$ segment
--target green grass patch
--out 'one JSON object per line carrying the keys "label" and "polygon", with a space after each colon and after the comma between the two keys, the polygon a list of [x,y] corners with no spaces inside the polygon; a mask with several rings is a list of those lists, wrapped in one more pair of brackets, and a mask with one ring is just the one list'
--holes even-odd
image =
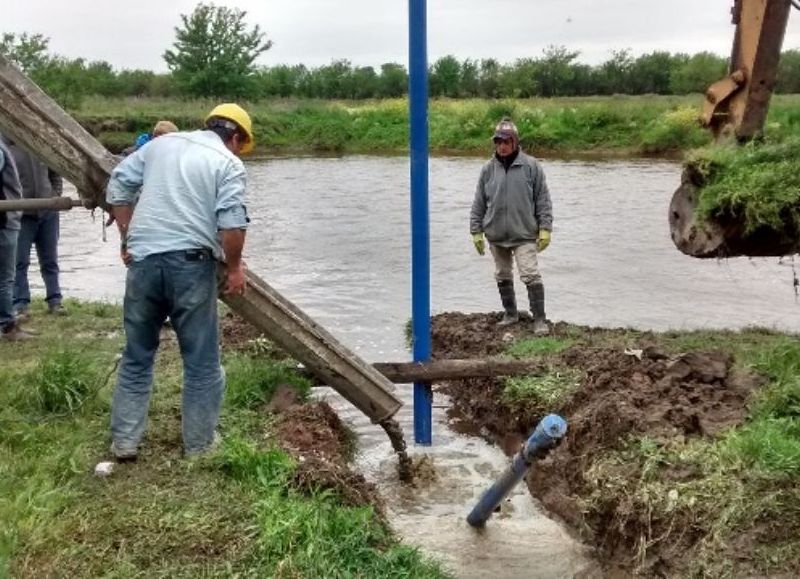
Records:
{"label": "green grass patch", "polygon": [[68,316],[47,316],[43,302],[33,303],[31,327],[39,332],[37,339],[22,343],[0,343],[0,384],[0,569],[0,576],[33,577],[444,577],[440,567],[397,541],[370,508],[346,509],[332,495],[306,496],[293,491],[288,483],[295,467],[293,459],[274,447],[271,418],[260,407],[277,384],[288,383],[307,393],[308,381],[295,375],[287,362],[272,363],[261,353],[253,358],[238,354],[225,359],[229,387],[220,427],[224,443],[218,455],[194,461],[182,458],[180,409],[182,372],[177,342],[171,330],[164,330],[157,360],[147,433],[136,464],[117,465],[111,477],[99,479],[92,474],[96,462],[109,459],[109,413],[115,360],[123,345],[121,308],[115,305],[67,301]]}
{"label": "green grass patch", "polygon": [[75,413],[88,399],[96,394],[101,385],[101,372],[88,353],[84,351],[64,349],[59,348],[45,354],[36,365],[37,366],[21,379],[31,387],[25,391],[29,393],[31,405],[37,410],[47,413]]}
{"label": "green grass patch", "polygon": [[793,137],[782,142],[750,143],[744,146],[732,146],[712,147],[693,152],[686,161],[702,182],[698,202],[697,213],[703,219],[734,217],[743,221],[747,234],[763,227],[796,236],[800,234],[800,139]]}
{"label": "green grass patch", "polygon": [[580,386],[583,375],[579,370],[570,368],[562,369],[551,368],[547,374],[505,378],[501,400],[513,406],[527,405],[540,408],[546,412],[558,411],[569,398]]}
{"label": "green grass patch", "polygon": [[442,577],[442,572],[435,563],[422,559],[415,550],[399,544],[377,520],[373,508],[341,507],[332,493],[323,492],[308,498],[289,490],[288,481],[294,469],[293,461],[282,451],[273,449],[262,450],[244,440],[227,441],[216,463],[219,469],[248,487],[258,498],[255,506],[256,532],[259,537],[259,548],[252,559],[262,576],[281,577]]}
{"label": "green grass patch", "polygon": [[277,362],[259,357],[255,358],[244,355],[238,354],[227,357],[225,361],[226,381],[225,401],[228,406],[252,409],[268,401],[279,385],[289,385],[296,389],[302,399],[307,396],[311,388],[311,381],[299,375],[289,362]]}
{"label": "green grass patch", "polygon": [[533,357],[544,354],[556,354],[568,348],[574,344],[574,340],[551,337],[536,338],[519,340],[511,344],[506,351],[506,353],[516,358],[522,358]]}

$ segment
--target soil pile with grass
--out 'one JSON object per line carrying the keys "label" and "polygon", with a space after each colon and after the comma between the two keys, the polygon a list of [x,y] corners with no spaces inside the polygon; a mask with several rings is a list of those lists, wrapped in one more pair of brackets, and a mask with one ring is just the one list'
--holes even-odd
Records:
{"label": "soil pile with grass", "polygon": [[[549,511],[561,517],[597,548],[608,569],[657,575],[675,575],[697,569],[692,560],[712,544],[712,522],[728,499],[734,507],[738,498],[723,495],[744,486],[731,475],[714,488],[706,463],[689,451],[697,446],[710,447],[733,427],[741,426],[748,417],[753,394],[766,380],[736,365],[731,352],[702,349],[683,353],[658,334],[582,328],[557,323],[550,338],[532,341],[532,323],[527,320],[505,329],[496,325],[500,315],[447,313],[435,317],[432,330],[434,355],[438,358],[484,357],[515,352],[515,344],[529,340],[528,345],[540,344],[540,373],[533,396],[515,396],[516,379],[467,380],[450,382],[439,386],[451,397],[454,417],[471,421],[477,430],[512,454],[545,413],[562,413],[569,425],[568,437],[545,460],[538,462],[527,478],[530,490]],[[740,533],[737,544],[717,541],[718,558],[749,560],[761,545],[781,536],[760,523],[757,531]],[[552,397],[546,387],[554,379],[561,391]],[[693,459],[672,460],[669,454],[673,449]],[[702,492],[720,495],[703,501]],[[745,564],[741,569],[765,569]]]}
{"label": "soil pile with grass", "polygon": [[324,491],[334,492],[345,506],[373,506],[379,514],[383,515],[383,505],[376,486],[366,480],[364,476],[352,470],[350,464],[356,443],[353,433],[346,427],[332,408],[325,402],[320,402],[292,405],[281,414],[277,430],[277,435],[280,446],[289,452],[299,462],[291,481],[294,487],[310,495]]}

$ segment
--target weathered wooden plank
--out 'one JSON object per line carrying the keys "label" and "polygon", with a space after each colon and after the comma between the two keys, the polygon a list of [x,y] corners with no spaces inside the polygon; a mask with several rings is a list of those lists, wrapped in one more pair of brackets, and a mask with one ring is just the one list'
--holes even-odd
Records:
{"label": "weathered wooden plank", "polygon": [[[320,326],[250,270],[247,274],[248,289],[244,296],[222,297],[233,309],[315,373],[320,380],[333,387],[376,423],[387,421],[403,404],[392,393],[393,385],[382,375],[346,348]],[[13,65],[0,55],[0,130],[34,153],[76,186],[85,204],[90,207],[103,206],[105,185],[116,160],[108,151]]]}
{"label": "weathered wooden plank", "polygon": [[44,92],[0,54],[0,131],[38,156],[49,166],[75,185],[85,205],[89,208],[105,206],[104,189],[111,170],[117,162],[116,158],[109,152]]}
{"label": "weathered wooden plank", "polygon": [[451,359],[447,360],[437,360],[426,362],[396,362],[374,363],[373,367],[391,381],[395,383],[430,382],[471,378],[481,378],[533,374],[541,371],[541,363],[534,360],[476,359]]}
{"label": "weathered wooden plank", "polygon": [[393,388],[383,375],[344,346],[323,328],[279,293],[262,279],[248,271],[248,287],[244,296],[225,296],[221,298],[233,309],[306,366],[319,382],[332,387],[375,422],[380,422],[392,416],[402,404],[391,392]]}

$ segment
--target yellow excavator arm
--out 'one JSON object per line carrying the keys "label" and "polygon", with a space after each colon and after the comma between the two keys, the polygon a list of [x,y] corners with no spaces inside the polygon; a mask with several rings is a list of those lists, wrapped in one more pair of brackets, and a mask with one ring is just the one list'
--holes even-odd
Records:
{"label": "yellow excavator arm", "polygon": [[[777,75],[781,50],[791,7],[800,8],[800,0],[735,0],[731,11],[736,28],[727,77],[711,85],[705,94],[702,121],[714,134],[717,142],[747,142],[762,134]],[[696,213],[700,183],[696,174],[688,166],[683,173],[681,185],[674,194],[669,209],[669,221],[672,240],[679,250],[693,257],[708,258],[743,255],[756,256],[793,254],[800,251],[800,239],[790,231],[761,230],[754,233],[748,230],[737,216],[727,216],[724,220],[699,222]]]}
{"label": "yellow excavator arm", "polygon": [[706,92],[702,120],[714,133],[718,140],[734,137],[740,141],[750,140],[762,132],[777,74],[779,60],[792,0],[735,0],[731,13],[733,23],[736,27],[729,67],[729,73],[727,77],[713,84]]}

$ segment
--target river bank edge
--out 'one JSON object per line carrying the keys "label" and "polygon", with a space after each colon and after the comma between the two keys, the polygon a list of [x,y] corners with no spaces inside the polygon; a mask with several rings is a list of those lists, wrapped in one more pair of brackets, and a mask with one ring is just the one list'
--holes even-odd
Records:
{"label": "river bank edge", "polygon": [[[686,151],[709,144],[713,136],[698,123],[703,100],[701,95],[670,96],[652,95],[631,96],[615,95],[604,97],[569,97],[546,99],[432,99],[429,104],[429,151],[434,156],[465,155],[484,156],[491,153],[491,135],[499,118],[512,117],[517,124],[524,150],[538,156],[564,158],[624,158],[637,157],[678,159]],[[373,101],[328,101],[293,99],[270,99],[244,104],[251,113],[256,137],[255,156],[333,155],[360,154],[407,155],[409,138],[408,103],[406,99],[390,99]],[[139,133],[148,132],[158,119],[170,119],[185,131],[198,128],[213,104],[208,98],[195,100],[91,97],[70,114],[114,153],[132,144]],[[765,129],[767,138],[779,142],[796,133],[800,95],[775,95]]]}

